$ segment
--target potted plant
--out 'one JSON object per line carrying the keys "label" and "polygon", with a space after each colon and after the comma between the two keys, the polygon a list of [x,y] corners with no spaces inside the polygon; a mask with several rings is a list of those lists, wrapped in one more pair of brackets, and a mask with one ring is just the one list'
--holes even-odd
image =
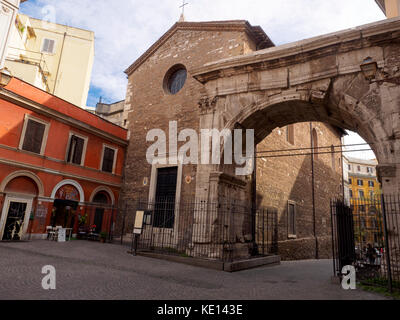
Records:
{"label": "potted plant", "polygon": [[88,214],[85,214],[81,216],[80,214],[78,217],[78,224],[81,226],[86,224],[88,216],[86,215]]}
{"label": "potted plant", "polygon": [[101,243],[105,243],[108,236],[108,233],[103,231],[99,234],[100,241]]}

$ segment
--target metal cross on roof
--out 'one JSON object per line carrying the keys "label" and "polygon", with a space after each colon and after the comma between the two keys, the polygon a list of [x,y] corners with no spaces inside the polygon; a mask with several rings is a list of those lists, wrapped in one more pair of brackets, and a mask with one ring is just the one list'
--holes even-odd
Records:
{"label": "metal cross on roof", "polygon": [[182,16],[184,13],[185,6],[189,4],[190,3],[186,3],[185,0],[182,0],[182,5],[178,8],[182,8]]}

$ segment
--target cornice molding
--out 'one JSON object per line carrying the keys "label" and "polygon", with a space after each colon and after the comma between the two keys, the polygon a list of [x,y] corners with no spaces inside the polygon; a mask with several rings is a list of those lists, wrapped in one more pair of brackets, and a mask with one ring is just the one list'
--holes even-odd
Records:
{"label": "cornice molding", "polygon": [[225,59],[206,64],[202,67],[190,70],[191,74],[199,81],[204,84],[208,81],[223,77],[232,70],[235,74],[242,73],[248,73],[254,70],[261,70],[288,66],[303,61],[316,58],[339,53],[344,53],[352,50],[356,47],[361,49],[374,46],[380,43],[391,41],[400,38],[400,18],[394,18],[350,29],[316,37],[258,51],[245,55]]}
{"label": "cornice molding", "polygon": [[69,166],[79,168],[100,174],[109,175],[107,176],[113,177],[117,177],[122,178],[122,176],[120,175],[104,172],[100,170],[86,166],[80,165],[75,164],[66,162],[66,159],[62,160],[51,157],[46,156],[37,154],[27,151],[12,147],[6,145],[0,144],[0,149],[3,149],[19,153],[19,154],[23,154],[42,159]]}
{"label": "cornice molding", "polygon": [[117,144],[124,147],[128,145],[128,141],[117,137],[110,134],[83,122],[75,119],[52,109],[37,103],[5,89],[0,87],[0,99],[4,100],[40,114],[50,117],[59,121],[95,135]]}
{"label": "cornice molding", "polygon": [[6,159],[0,158],[0,163],[16,167],[30,170],[34,170],[47,173],[56,175],[69,178],[92,182],[103,185],[115,187],[120,188],[122,187],[122,183],[114,183],[87,177],[78,175],[75,175],[70,173],[46,168],[27,164],[15,161],[8,160]]}

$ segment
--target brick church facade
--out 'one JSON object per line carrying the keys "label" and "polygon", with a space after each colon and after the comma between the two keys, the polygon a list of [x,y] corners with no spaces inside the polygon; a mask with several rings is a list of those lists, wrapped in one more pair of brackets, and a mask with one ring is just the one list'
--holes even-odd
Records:
{"label": "brick church facade", "polygon": [[[252,26],[246,21],[224,21],[222,22],[178,22],[168,31],[125,71],[129,78],[125,106],[125,111],[129,112],[126,124],[129,131],[130,142],[126,156],[122,201],[128,202],[139,198],[152,201],[159,197],[157,183],[161,172],[167,168],[172,168],[172,174],[176,175],[176,187],[171,194],[176,202],[194,201],[196,194],[197,164],[182,165],[178,164],[156,165],[149,164],[146,158],[146,151],[153,142],[146,142],[146,134],[153,129],[161,129],[168,134],[170,121],[177,121],[178,132],[187,128],[199,131],[200,101],[204,90],[203,85],[191,76],[191,70],[211,62],[275,46],[261,28]],[[257,146],[257,152],[266,151],[256,161],[256,175],[246,177],[246,180],[256,179],[256,206],[274,207],[278,209],[278,253],[285,259],[296,259],[329,257],[330,251],[330,216],[329,199],[342,194],[342,165],[340,153],[330,152],[340,150],[342,130],[323,123],[298,123],[282,128],[278,128]],[[306,150],[306,155],[295,155],[301,151],[285,152],[268,152],[269,151],[319,147],[333,146],[322,150],[320,154],[309,155],[310,149]],[[174,89],[168,82],[183,69],[187,75],[181,79],[184,83],[182,88]],[[127,222],[133,224],[133,217]],[[184,143],[179,141],[178,147]]]}

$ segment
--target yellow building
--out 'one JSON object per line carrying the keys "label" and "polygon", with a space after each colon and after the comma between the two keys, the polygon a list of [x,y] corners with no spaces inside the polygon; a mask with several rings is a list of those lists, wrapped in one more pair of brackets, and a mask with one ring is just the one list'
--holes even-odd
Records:
{"label": "yellow building", "polygon": [[374,247],[380,248],[384,246],[383,222],[380,203],[375,204],[367,203],[367,205],[352,205],[353,211],[354,230],[355,236],[356,241],[361,247],[366,248],[369,243]]}
{"label": "yellow building", "polygon": [[35,19],[23,14],[17,14],[6,57],[5,66],[13,75],[29,83],[80,107],[85,107],[88,95],[94,58],[94,32]]}
{"label": "yellow building", "polygon": [[373,199],[381,194],[381,186],[377,178],[376,169],[377,164],[378,164],[376,160],[365,160],[347,157],[345,162],[347,166],[348,183],[350,199]]}
{"label": "yellow building", "polygon": [[400,12],[400,0],[375,0],[378,5],[387,17],[388,18],[398,17]]}
{"label": "yellow building", "polygon": [[377,247],[383,247],[383,224],[381,212],[381,186],[377,178],[376,167],[379,163],[375,160],[366,160],[347,157],[344,157],[345,171],[344,177],[347,181],[345,179],[345,189],[347,186],[350,205],[353,211],[354,225],[354,229],[356,241],[361,248],[366,248],[368,244]]}

